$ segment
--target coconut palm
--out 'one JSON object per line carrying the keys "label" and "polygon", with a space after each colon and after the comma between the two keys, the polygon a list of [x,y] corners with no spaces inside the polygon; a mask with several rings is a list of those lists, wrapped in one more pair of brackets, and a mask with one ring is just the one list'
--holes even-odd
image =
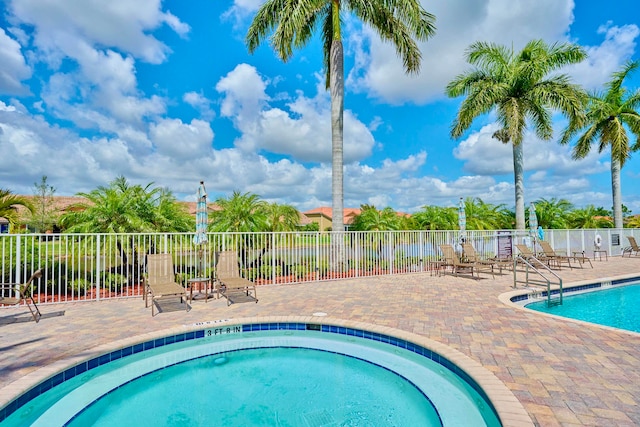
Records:
{"label": "coconut palm", "polygon": [[25,197],[13,194],[10,190],[0,188],[0,218],[4,218],[8,221],[11,228],[15,227],[20,221],[21,217],[17,206],[22,206],[28,210],[32,215],[35,210],[29,199],[25,198]]}
{"label": "coconut palm", "polygon": [[461,105],[451,130],[452,137],[459,138],[471,125],[474,119],[495,110],[501,130],[493,135],[504,143],[511,143],[513,148],[516,218],[516,229],[525,229],[523,138],[528,125],[533,127],[535,133],[540,139],[549,140],[553,135],[551,110],[559,110],[568,117],[572,129],[580,126],[584,120],[583,101],[585,96],[581,88],[571,83],[565,74],[550,74],[564,66],[582,61],[587,55],[581,47],[568,43],[547,45],[543,40],[532,40],[517,54],[512,49],[491,43],[477,42],[470,46],[466,53],[467,61],[476,68],[458,76],[447,85],[446,92],[449,97],[467,96]]}
{"label": "coconut palm", "polygon": [[320,25],[323,49],[326,83],[331,95],[332,148],[332,231],[344,231],[343,216],[343,122],[344,98],[344,57],[342,40],[343,20],[344,16],[351,15],[359,19],[376,31],[383,40],[391,42],[402,59],[405,70],[410,73],[418,72],[421,60],[421,53],[414,39],[425,40],[435,32],[434,16],[425,11],[418,0],[372,0],[365,2],[358,0],[268,0],[262,4],[254,18],[246,36],[246,42],[250,52],[254,52],[268,35],[277,56],[285,62],[292,57],[294,48],[301,48],[310,41],[316,28]]}
{"label": "coconut palm", "polygon": [[[613,73],[612,78],[606,85],[606,93],[591,93],[588,98],[586,129],[578,139],[573,152],[573,157],[577,159],[584,158],[590,151],[594,143],[598,140],[598,151],[602,152],[609,147],[611,151],[611,169],[614,227],[623,228],[623,219],[621,195],[620,172],[631,152],[640,148],[640,88],[630,93],[622,84],[626,77],[640,66],[639,61],[629,62],[619,71]],[[561,142],[565,143],[569,141],[572,136],[582,130],[576,127],[569,127],[566,132]],[[627,129],[636,136],[636,142],[631,146]]]}

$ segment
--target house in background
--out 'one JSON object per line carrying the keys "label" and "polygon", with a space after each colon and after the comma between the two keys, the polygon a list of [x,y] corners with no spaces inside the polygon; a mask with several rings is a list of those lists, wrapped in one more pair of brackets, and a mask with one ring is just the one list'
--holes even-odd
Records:
{"label": "house in background", "polygon": [[[332,226],[332,207],[320,207],[301,213],[305,216],[312,222],[317,223],[320,231],[324,231],[331,230]],[[345,230],[349,230],[349,225],[353,223],[354,217],[361,213],[361,209],[357,208],[343,208],[343,223],[345,226]]]}

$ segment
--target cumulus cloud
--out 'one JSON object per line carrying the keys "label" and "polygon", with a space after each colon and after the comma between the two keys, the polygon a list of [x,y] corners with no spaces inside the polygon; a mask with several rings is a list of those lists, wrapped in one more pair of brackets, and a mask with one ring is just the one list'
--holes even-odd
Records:
{"label": "cumulus cloud", "polygon": [[532,39],[540,38],[553,42],[565,39],[565,33],[572,20],[573,0],[542,0],[538,2],[514,2],[510,0],[452,0],[444,2],[421,2],[425,9],[436,16],[436,35],[429,40],[419,44],[423,58],[420,75],[406,75],[391,43],[382,42],[372,29],[364,27],[361,32],[349,33],[349,46],[356,58],[356,66],[349,72],[348,83],[353,90],[365,92],[370,96],[394,103],[410,102],[421,103],[444,97],[444,88],[452,77],[468,69],[464,54],[469,45],[479,40],[513,46],[516,50]]}
{"label": "cumulus cloud", "polygon": [[92,45],[112,46],[151,63],[161,63],[170,51],[167,46],[148,32],[166,24],[181,36],[185,36],[190,30],[189,26],[170,13],[161,10],[161,0],[142,0],[133,2],[126,0],[114,0],[107,2],[99,0],[59,0],[52,2],[44,2],[37,0],[12,0],[9,7],[11,12],[19,21],[37,28],[35,43],[42,48],[42,53],[52,53],[57,50],[57,46],[64,46],[67,39],[81,39]]}
{"label": "cumulus cloud", "polygon": [[[478,132],[473,132],[454,149],[454,157],[465,162],[463,170],[480,175],[513,174],[513,149],[511,144],[505,144],[492,137],[493,133],[501,127],[496,122],[482,127]],[[605,165],[598,159],[602,156],[594,150],[585,158],[578,161],[572,159],[571,146],[567,145],[559,145],[555,140],[543,141],[527,130],[524,137],[524,172],[553,170],[556,175],[563,176],[590,173],[598,173],[604,171]],[[556,129],[556,135],[560,133]]]}
{"label": "cumulus cloud", "polygon": [[[45,173],[61,195],[94,189],[121,174],[136,183],[169,187],[180,197],[191,197],[199,180],[206,180],[212,198],[235,190],[253,192],[270,201],[290,203],[303,210],[331,203],[331,151],[330,100],[320,71],[279,76],[261,62],[259,67],[236,61],[224,62],[201,88],[189,81],[174,92],[140,76],[168,71],[176,34],[185,44],[191,27],[164,8],[161,0],[60,1],[10,0],[6,5],[12,28],[0,33],[0,93],[19,93],[36,69],[47,68],[38,78],[36,99],[0,99],[0,178],[18,193],[28,194]],[[424,60],[420,76],[406,76],[392,47],[381,43],[370,30],[347,18],[346,49],[356,66],[348,71],[347,96],[376,98],[382,102],[344,113],[345,207],[366,203],[411,212],[426,204],[455,205],[459,197],[475,197],[512,206],[513,196],[511,148],[491,138],[495,124],[473,131],[455,148],[453,161],[430,144],[398,153],[385,153],[374,132],[391,131],[394,117],[374,111],[380,104],[423,103],[439,98],[448,79],[467,68],[463,55],[468,44],[481,39],[519,47],[534,37],[557,42],[567,37],[573,3],[569,0],[543,0],[534,5],[504,0],[456,0],[423,4],[438,17],[436,37],[421,46]],[[608,193],[590,187],[589,175],[608,174],[608,153],[593,153],[578,164],[570,159],[570,149],[553,142],[542,142],[529,135],[525,140],[526,197],[545,197],[551,185],[555,195],[608,200]],[[582,83],[596,85],[634,51],[639,29],[634,25],[617,27],[612,24],[602,27],[603,44],[588,47],[592,62],[570,70]],[[235,0],[224,16],[244,27],[262,0]],[[464,176],[451,173],[447,161],[464,164]]]}
{"label": "cumulus cloud", "polygon": [[151,125],[149,132],[150,137],[157,149],[158,154],[164,155],[183,160],[210,154],[214,134],[208,123],[201,120],[193,119],[190,124],[185,124],[179,119],[164,119],[156,123]]}
{"label": "cumulus cloud", "polygon": [[585,47],[589,57],[583,62],[567,67],[566,71],[574,78],[574,81],[589,90],[600,90],[604,83],[608,82],[611,78],[612,73],[619,71],[621,65],[631,58],[635,50],[637,42],[636,41],[640,35],[640,28],[636,25],[613,26],[610,22],[598,28],[598,34],[602,34],[604,38],[603,42],[599,45]]}
{"label": "cumulus cloud", "polygon": [[2,66],[0,69],[0,94],[8,94],[12,95],[21,94],[28,94],[29,91],[21,82],[26,79],[30,78],[32,72],[30,68],[26,63],[21,51],[21,47],[19,43],[8,35],[3,28],[0,28],[0,62]]}
{"label": "cumulus cloud", "polygon": [[163,11],[159,0],[147,0],[135,2],[116,0],[112,2],[63,0],[45,3],[34,0],[12,0],[8,7],[12,20],[18,26],[33,27],[32,38],[23,37],[23,44],[30,40],[30,49],[35,61],[42,61],[54,72],[43,83],[42,98],[46,107],[58,117],[72,122],[82,128],[93,129],[118,135],[141,131],[146,121],[166,112],[166,101],[158,95],[145,96],[138,88],[136,59],[156,64],[165,61],[170,49],[150,33],[165,24],[180,36],[185,36],[190,28],[169,12]]}
{"label": "cumulus cloud", "polygon": [[212,104],[211,100],[207,99],[203,94],[191,91],[184,94],[182,100],[186,103],[191,106],[199,112],[203,120],[211,120],[215,117],[215,113],[212,109],[211,103]]}
{"label": "cumulus cloud", "polygon": [[[217,83],[216,88],[223,96],[221,107],[221,116],[230,117],[242,135],[236,142],[237,147],[246,152],[264,150],[274,153],[288,155],[297,160],[305,162],[322,162],[326,163],[331,161],[331,123],[330,100],[318,81],[316,97],[308,98],[301,92],[297,92],[294,98],[285,103],[284,108],[273,107],[271,103],[276,101],[267,95],[268,80],[259,75],[255,67],[245,64],[240,64]],[[370,156],[375,141],[367,126],[363,123],[349,110],[344,111],[344,160],[348,163]]]}

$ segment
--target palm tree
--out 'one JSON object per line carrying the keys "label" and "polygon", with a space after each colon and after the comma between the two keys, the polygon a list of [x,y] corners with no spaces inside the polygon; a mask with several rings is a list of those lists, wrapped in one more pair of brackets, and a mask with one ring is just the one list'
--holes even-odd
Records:
{"label": "palm tree", "polygon": [[27,198],[13,194],[10,190],[0,188],[0,218],[4,218],[8,221],[11,228],[15,227],[20,221],[20,214],[17,206],[22,206],[28,210],[32,215],[35,210],[31,203]]}
{"label": "palm tree", "polygon": [[513,151],[516,218],[516,229],[525,229],[523,139],[529,121],[539,139],[548,140],[553,136],[551,109],[559,110],[567,116],[571,128],[579,127],[584,119],[583,104],[584,94],[581,88],[571,83],[565,74],[550,74],[564,66],[582,61],[587,55],[581,47],[569,43],[547,45],[543,40],[532,40],[517,55],[512,49],[491,43],[477,42],[471,45],[467,51],[467,61],[476,68],[458,76],[447,85],[446,92],[449,97],[468,95],[461,105],[451,131],[452,137],[459,138],[471,125],[474,119],[495,109],[501,129],[493,135],[504,143],[512,143]]}
{"label": "palm tree", "polygon": [[574,206],[568,200],[553,198],[549,199],[541,198],[535,202],[536,213],[539,226],[545,229],[564,229],[569,228],[569,218]]}
{"label": "palm tree", "polygon": [[479,198],[473,198],[469,197],[464,200],[466,220],[466,228],[469,230],[492,230],[504,228],[505,223],[510,219],[508,211],[503,205],[496,205],[485,203]]}
{"label": "palm tree", "polygon": [[379,211],[375,206],[367,205],[361,205],[361,213],[355,216],[352,224],[351,229],[355,231],[387,231],[400,229],[401,225],[401,220],[397,213],[389,206]]}
{"label": "palm tree", "polygon": [[166,231],[189,232],[195,230],[195,218],[187,212],[184,206],[176,202],[175,197],[171,191],[167,189],[162,188],[158,191],[157,196],[153,202],[154,209],[152,210],[153,214],[151,221],[154,224],[157,231]]}
{"label": "palm tree", "polygon": [[420,211],[416,212],[412,217],[413,219],[418,225],[420,229],[433,230],[452,230],[457,228],[458,222],[457,208],[453,207],[444,207],[429,205],[427,205],[422,207]]}
{"label": "palm tree", "polygon": [[285,204],[271,203],[265,205],[266,222],[265,223],[266,227],[263,231],[277,232],[290,231],[296,230],[300,223],[300,212],[295,207]]}
{"label": "palm tree", "polygon": [[601,213],[598,208],[592,205],[589,205],[584,208],[573,210],[569,215],[569,221],[571,228],[611,228],[613,224],[609,217],[598,215]]}
{"label": "palm tree", "polygon": [[160,188],[152,188],[152,182],[144,187],[137,185],[130,185],[124,176],[119,176],[106,187],[102,186],[88,193],[78,193],[78,196],[84,197],[86,201],[74,204],[69,211],[63,214],[60,219],[60,223],[66,232],[115,233],[155,232],[172,231],[188,231],[194,228],[194,221],[183,207],[179,205],[171,193]]}
{"label": "palm tree", "polygon": [[343,16],[350,13],[375,30],[383,40],[391,42],[402,59],[405,70],[409,73],[418,72],[421,60],[421,53],[413,37],[421,41],[425,40],[435,32],[434,22],[436,18],[424,10],[418,0],[389,1],[375,0],[364,2],[360,0],[267,0],[256,13],[246,36],[246,43],[250,52],[254,52],[265,38],[272,34],[269,39],[278,57],[285,62],[292,57],[294,48],[301,48],[310,41],[317,26],[321,26],[321,36],[323,43],[324,64],[326,72],[326,86],[330,91],[331,99],[332,148],[332,230],[339,232],[344,231],[343,216],[343,123],[344,99],[344,57],[342,39]]}
{"label": "palm tree", "polygon": [[632,228],[640,228],[640,215],[634,215],[636,216],[632,216],[627,222],[627,227]]}
{"label": "palm tree", "polygon": [[209,227],[211,231],[226,232],[257,232],[267,230],[267,225],[266,202],[262,201],[257,194],[247,193],[242,194],[238,191],[234,191],[230,197],[220,197],[214,202],[220,209],[213,212],[211,216],[212,218]]}
{"label": "palm tree", "polygon": [[[579,138],[574,148],[573,157],[577,159],[584,158],[590,152],[593,143],[597,140],[599,153],[604,151],[608,146],[611,150],[611,168],[614,227],[623,228],[623,219],[621,195],[620,172],[631,152],[640,148],[640,114],[638,110],[640,106],[640,89],[630,93],[622,86],[624,80],[629,74],[640,66],[639,61],[627,63],[620,71],[613,73],[612,80],[606,83],[606,93],[593,93],[588,96],[586,130]],[[578,127],[569,127],[566,132],[561,142],[566,143],[575,134],[582,130]],[[636,137],[636,142],[631,147],[625,124]]]}

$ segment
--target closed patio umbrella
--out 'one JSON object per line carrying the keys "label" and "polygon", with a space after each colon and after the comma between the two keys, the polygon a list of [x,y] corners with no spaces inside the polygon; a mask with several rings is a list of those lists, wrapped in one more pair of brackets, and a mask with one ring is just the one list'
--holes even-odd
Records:
{"label": "closed patio umbrella", "polygon": [[193,241],[195,245],[199,246],[199,251],[201,266],[200,274],[202,274],[204,267],[203,250],[201,246],[208,242],[207,232],[208,224],[207,195],[203,180],[201,181],[198,190],[197,194],[196,217],[196,232],[193,238]]}
{"label": "closed patio umbrella", "polygon": [[535,246],[536,238],[538,234],[538,222],[536,210],[535,205],[532,201],[530,204],[529,213],[529,225],[530,235],[532,236],[533,240],[533,245],[535,249]]}
{"label": "closed patio umbrella", "polygon": [[460,198],[458,209],[458,214],[459,236],[459,242],[462,243],[466,238],[466,218],[465,207],[463,198]]}

